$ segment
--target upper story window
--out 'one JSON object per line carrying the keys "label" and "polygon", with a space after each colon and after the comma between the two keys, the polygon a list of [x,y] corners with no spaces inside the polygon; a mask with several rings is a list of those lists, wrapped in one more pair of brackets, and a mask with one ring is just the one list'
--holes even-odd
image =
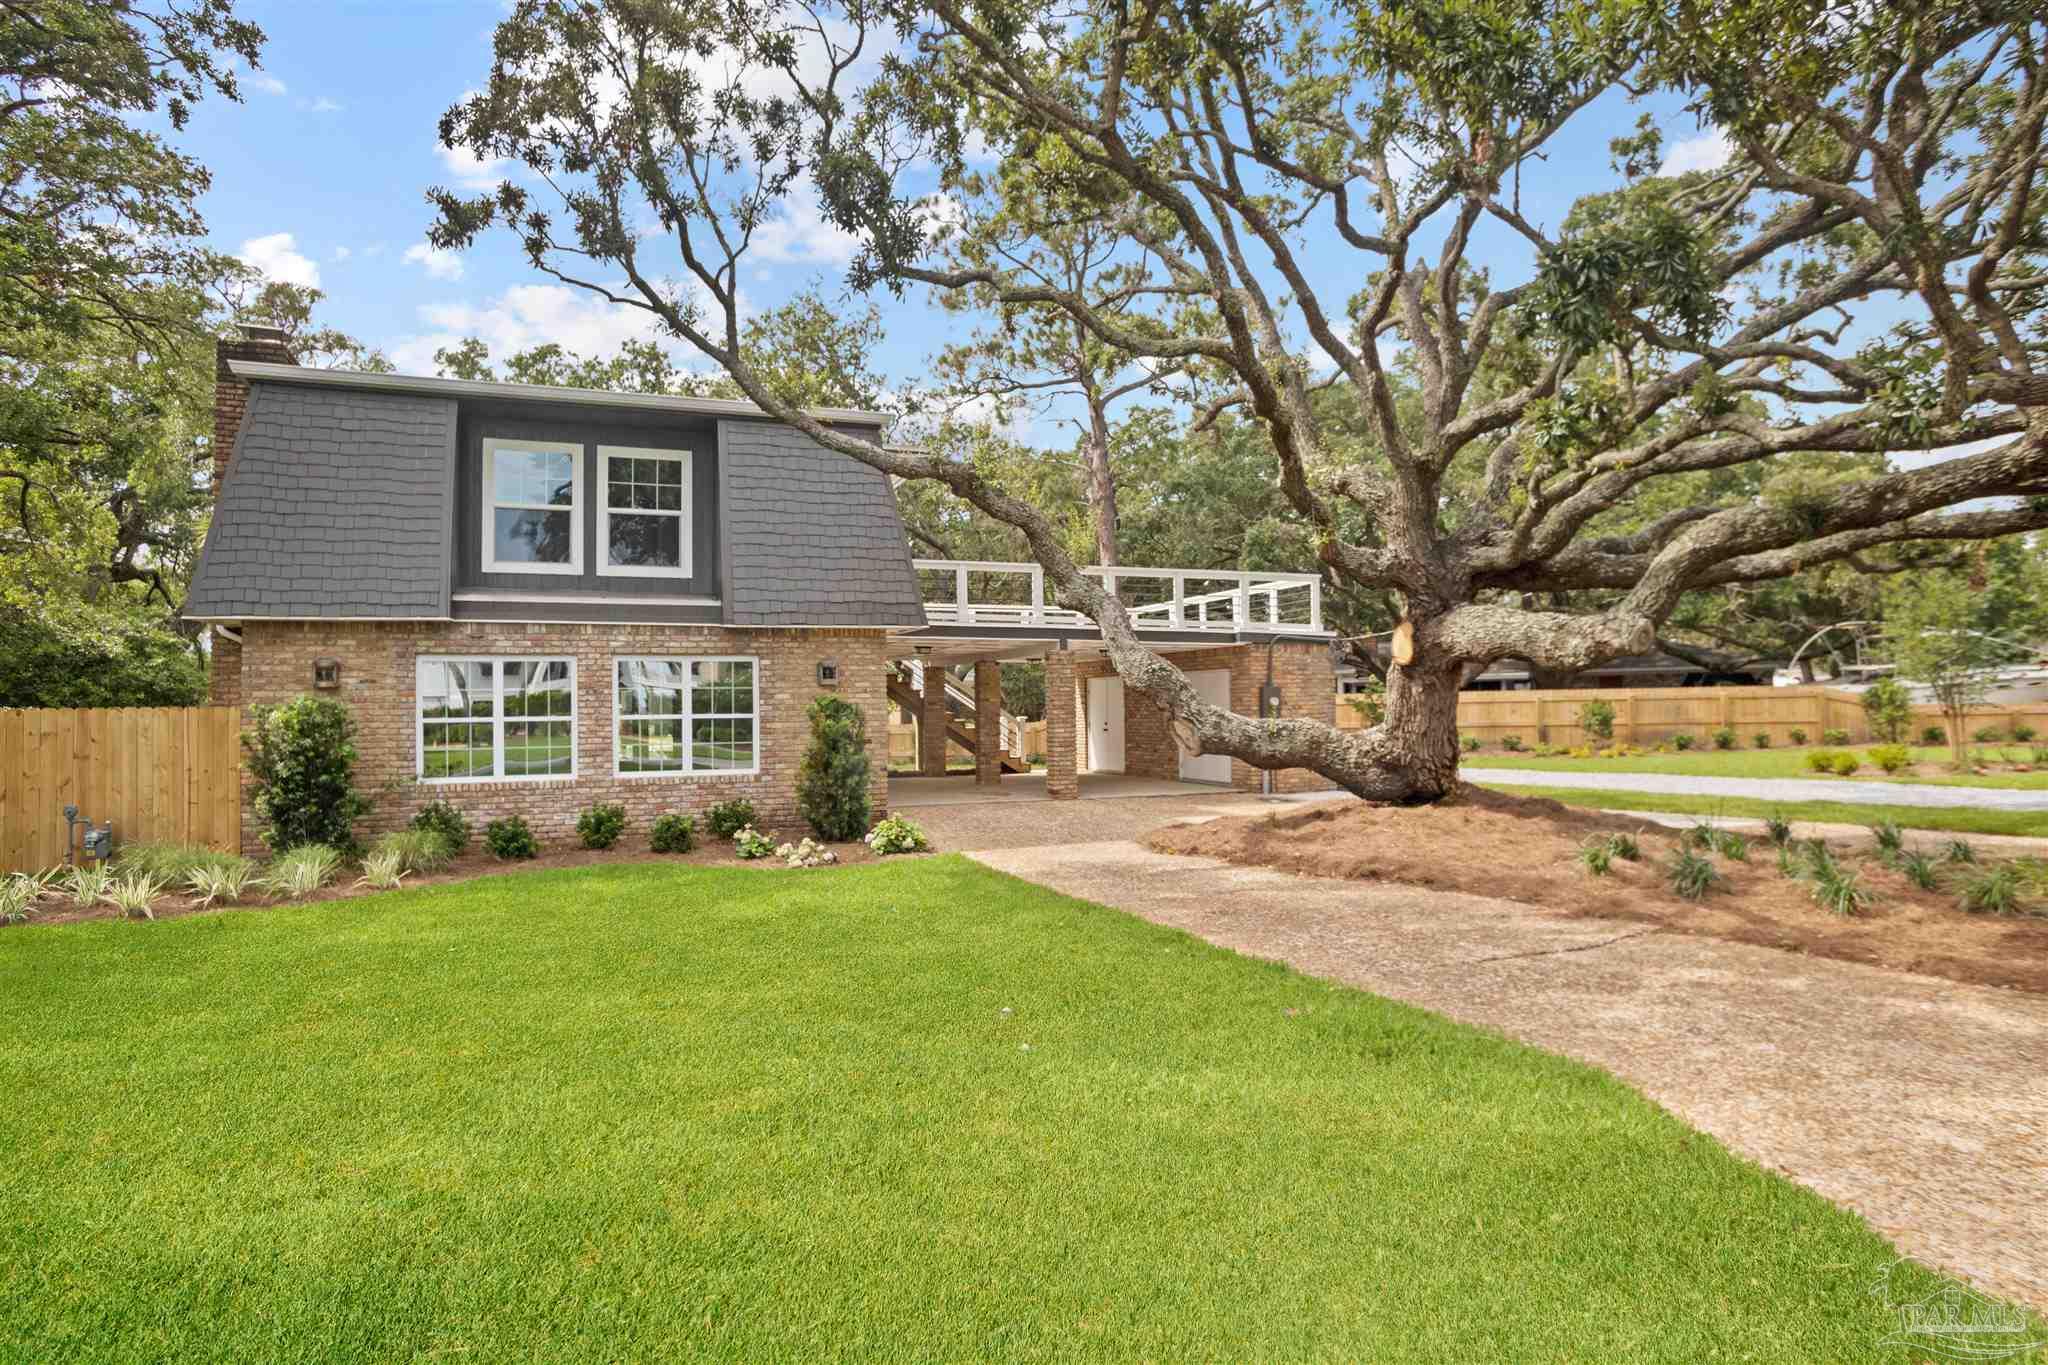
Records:
{"label": "upper story window", "polygon": [[483,566],[486,571],[576,574],[582,572],[582,449],[573,445],[494,438],[483,441]]}
{"label": "upper story window", "polygon": [[691,534],[691,456],[688,452],[617,446],[598,446],[597,455],[603,491],[599,506],[600,574],[688,577],[693,569]]}

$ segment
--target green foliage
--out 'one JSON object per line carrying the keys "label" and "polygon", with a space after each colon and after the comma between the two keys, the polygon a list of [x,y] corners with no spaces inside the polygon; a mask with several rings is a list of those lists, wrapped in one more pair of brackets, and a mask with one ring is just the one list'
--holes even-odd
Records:
{"label": "green foliage", "polygon": [[1886,677],[1873,682],[1863,693],[1861,701],[1873,739],[1897,745],[1905,740],[1911,718],[1911,700],[1907,688],[1895,678]]}
{"label": "green foliage", "polygon": [[[654,852],[676,854],[690,852],[695,843],[695,821],[690,814],[679,812],[667,812],[656,816],[651,829],[651,847]],[[713,815],[715,820],[716,811],[714,807]]]}
{"label": "green foliage", "polygon": [[1930,725],[1923,728],[1919,737],[1920,743],[1925,746],[1936,746],[1948,744],[1948,732],[1944,727],[1937,725]]}
{"label": "green foliage", "polygon": [[1828,728],[1822,730],[1821,739],[1822,744],[1830,746],[1844,746],[1850,743],[1850,735],[1846,730],[1835,728]]}
{"label": "green foliage", "polygon": [[1994,725],[1977,728],[1971,735],[1974,742],[1986,744],[1994,744],[2002,742],[2004,738],[2004,732]]}
{"label": "green foliage", "polygon": [[1893,744],[1872,746],[1866,753],[1871,763],[1889,775],[1895,775],[1911,766],[1912,758],[1910,750],[1905,745]]}
{"label": "green foliage", "polygon": [[1766,838],[1770,843],[1781,848],[1787,846],[1792,838],[1792,828],[1790,823],[1780,812],[1772,811],[1764,820]]}
{"label": "green foliage", "polygon": [[319,844],[302,844],[288,848],[273,860],[266,871],[264,880],[269,889],[286,898],[304,897],[324,886],[340,868],[344,856],[336,848]]}
{"label": "green foliage", "polygon": [[396,859],[399,868],[410,874],[429,874],[445,870],[453,860],[454,855],[448,836],[439,829],[420,825],[416,817],[414,826],[406,830],[389,832],[378,838],[371,847],[370,855]]}
{"label": "green foliage", "polygon": [[202,704],[206,696],[206,677],[193,646],[166,629],[150,628],[138,619],[94,629],[79,639],[57,632],[44,620],[0,611],[0,708],[182,707]]}
{"label": "green foliage", "polygon": [[627,821],[624,806],[614,803],[601,803],[585,809],[579,815],[576,827],[577,833],[583,846],[590,849],[608,849],[614,846],[624,831]]}
{"label": "green foliage", "polygon": [[1805,745],[1808,739],[1808,733],[1804,728],[1795,726],[1788,729],[1788,737],[1790,745],[1797,747]]}
{"label": "green foliage", "polygon": [[2011,728],[2011,738],[2018,743],[2029,743],[2035,739],[2037,732],[2034,726],[2020,722],[2014,724]]}
{"label": "green foliage", "polygon": [[538,857],[539,844],[524,818],[516,814],[488,822],[485,830],[484,843],[488,852],[500,860],[523,860]]}
{"label": "green foliage", "polygon": [[2025,655],[2025,640],[2001,635],[1999,609],[1993,595],[1973,590],[1970,580],[1951,571],[1909,575],[1890,585],[1885,598],[1887,628],[1899,674],[1926,687],[1943,711],[1955,761],[1963,762],[1962,744],[1966,713],[1985,699],[2003,667],[2008,667]]}
{"label": "green foliage", "polygon": [[1639,861],[1641,856],[1640,846],[1634,835],[1626,833],[1615,833],[1607,836],[1606,842],[1611,851],[1617,856],[1631,862]]}
{"label": "green foliage", "polygon": [[428,831],[439,835],[447,847],[450,857],[458,856],[467,848],[471,835],[470,822],[461,811],[446,801],[438,800],[425,804],[411,819],[410,828],[416,831]]}
{"label": "green foliage", "polygon": [[1808,752],[1804,757],[1805,764],[1812,771],[1818,773],[1831,773],[1838,751],[1824,748],[1817,748]]}
{"label": "green foliage", "polygon": [[706,814],[706,825],[711,835],[717,838],[731,839],[740,829],[755,824],[756,812],[753,803],[745,798],[734,798],[713,805]]}
{"label": "green foliage", "polygon": [[1697,744],[1697,737],[1689,732],[1680,731],[1671,738],[1674,748],[1681,752],[1689,751]]}
{"label": "green foliage", "polygon": [[1815,901],[1831,912],[1844,917],[1855,916],[1868,906],[1872,895],[1862,883],[1860,873],[1830,858],[1824,863],[1816,862],[1812,868],[1810,893]]}
{"label": "green foliage", "polygon": [[1613,851],[1604,838],[1594,838],[1584,843],[1579,850],[1578,859],[1592,875],[1602,877],[1610,875],[1613,856]]}
{"label": "green foliage", "polygon": [[1697,820],[1681,833],[1680,842],[1682,847],[1694,849],[1711,850],[1717,846],[1718,832],[1711,819],[1703,818]]}
{"label": "green foliage", "polygon": [[1849,750],[1838,751],[1832,756],[1831,769],[1837,776],[1850,776],[1857,772],[1862,765],[1859,756]]}
{"label": "green foliage", "polygon": [[1520,752],[1523,748],[1523,742],[1520,736],[1516,734],[1506,734],[1501,737],[1500,744],[1503,750],[1509,752]]}
{"label": "green foliage", "polygon": [[1711,742],[1716,750],[1727,751],[1735,748],[1738,738],[1737,732],[1731,727],[1724,727],[1715,729],[1711,734]]}
{"label": "green foliage", "polygon": [[735,832],[733,843],[735,854],[744,860],[756,860],[773,855],[777,847],[773,832],[759,830],[750,825]]}
{"label": "green foliage", "polygon": [[870,771],[863,716],[857,707],[841,698],[825,695],[814,698],[807,711],[811,729],[810,739],[799,766],[797,781],[797,809],[821,840],[844,841],[860,838],[870,826],[871,805],[868,787]]}
{"label": "green foliage", "polygon": [[398,888],[408,874],[403,854],[396,849],[374,848],[363,859],[363,875],[356,881],[355,886],[381,890]]}
{"label": "green foliage", "polygon": [[1943,848],[1943,857],[1948,862],[1962,864],[1974,864],[1979,861],[1975,848],[1966,839],[1954,838],[1946,842]]}
{"label": "green foliage", "polygon": [[1612,739],[1616,714],[1614,706],[1607,701],[1595,699],[1584,704],[1579,708],[1578,717],[1580,727],[1591,737],[1603,740]]}
{"label": "green foliage", "polygon": [[1722,875],[1709,860],[1690,848],[1680,848],[1666,867],[1667,879],[1675,894],[1688,901],[1699,901],[1723,880]]}
{"label": "green foliage", "polygon": [[97,905],[104,899],[114,879],[114,875],[110,867],[100,864],[82,864],[74,865],[63,877],[59,884],[76,908],[84,909]]}
{"label": "green foliage", "polygon": [[1732,861],[1746,862],[1748,857],[1748,845],[1744,837],[1735,831],[1723,828],[1715,831],[1713,843],[1714,849],[1723,857]]}
{"label": "green foliage", "polygon": [[2022,907],[2023,883],[2019,871],[2009,863],[1981,869],[1965,881],[1960,894],[1960,905],[1965,912],[2004,915],[2016,914]]}
{"label": "green foliage", "polygon": [[1877,848],[1882,854],[1895,855],[1903,850],[1903,830],[1895,821],[1887,819],[1869,826]]}
{"label": "green foliage", "polygon": [[929,840],[922,828],[906,816],[894,814],[879,822],[867,835],[865,841],[871,850],[880,855],[890,855],[926,851],[929,847]]}
{"label": "green foliage", "polygon": [[1482,746],[1482,741],[1477,735],[1460,735],[1460,747],[1462,751],[1469,753],[1478,751]]}
{"label": "green foliage", "polygon": [[1771,736],[1766,730],[1753,733],[1752,740],[1753,747],[1760,749],[1768,749],[1771,745]]}
{"label": "green foliage", "polygon": [[1657,328],[1700,342],[1708,338],[1728,314],[1712,266],[1713,248],[1702,232],[1684,216],[1661,204],[1645,203],[1632,214],[1563,241],[1545,256],[1519,310],[1532,332],[1556,338],[1585,352],[1620,340],[1621,319],[1630,315],[1652,318]]}
{"label": "green foliage", "polygon": [[0,874],[0,925],[15,925],[28,922],[37,912],[39,901],[51,886],[51,879],[43,875],[20,873]]}
{"label": "green foliage", "polygon": [[1915,886],[1923,890],[1935,890],[1937,883],[1937,871],[1934,859],[1924,852],[1900,853],[1895,863],[1898,870]]}
{"label": "green foliage", "polygon": [[110,882],[104,897],[106,902],[130,918],[154,919],[153,903],[163,889],[163,884],[154,877],[138,872],[115,878]]}
{"label": "green foliage", "polygon": [[354,765],[358,756],[353,718],[346,704],[327,698],[303,696],[282,705],[251,707],[250,729],[242,736],[257,814],[263,823],[262,838],[273,850],[317,843],[350,853],[359,848],[353,826],[372,804],[353,784]]}

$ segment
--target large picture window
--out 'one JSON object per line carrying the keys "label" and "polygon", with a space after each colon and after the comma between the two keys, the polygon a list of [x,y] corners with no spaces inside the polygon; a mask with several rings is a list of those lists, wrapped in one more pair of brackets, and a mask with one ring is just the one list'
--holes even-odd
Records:
{"label": "large picture window", "polygon": [[621,776],[758,770],[758,667],[754,659],[637,657],[617,659],[616,768]]}
{"label": "large picture window", "polygon": [[423,657],[417,662],[418,775],[422,781],[519,780],[573,776],[575,771],[575,681],[573,660],[567,658]]}
{"label": "large picture window", "polygon": [[692,572],[691,517],[691,455],[687,452],[599,445],[597,453],[603,488],[599,506],[600,574],[687,577]]}
{"label": "large picture window", "polygon": [[580,573],[582,569],[581,485],[582,450],[579,446],[493,438],[483,441],[483,568],[499,572]]}

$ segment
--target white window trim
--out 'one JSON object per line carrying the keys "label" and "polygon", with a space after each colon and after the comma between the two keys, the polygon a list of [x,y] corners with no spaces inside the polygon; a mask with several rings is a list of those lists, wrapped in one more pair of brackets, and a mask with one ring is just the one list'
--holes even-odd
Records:
{"label": "white window trim", "polygon": [[[760,775],[764,742],[760,695],[763,660],[757,655],[686,655],[626,654],[613,656],[610,681],[613,730],[614,777],[623,780],[657,779],[678,780],[701,780]],[[747,768],[698,769],[693,766],[663,771],[624,770],[621,765],[623,713],[619,703],[618,667],[622,662],[653,661],[682,664],[747,662],[752,666],[752,716],[754,724],[753,765]],[[682,721],[684,727],[686,759],[694,764],[694,754],[687,741],[694,719],[694,689],[688,685],[686,667]]]}
{"label": "white window trim", "polygon": [[[480,784],[573,782],[580,776],[579,733],[582,711],[578,689],[577,662],[573,655],[477,654],[421,654],[414,660],[415,747],[416,751],[415,782],[430,786]],[[418,666],[429,663],[491,663],[493,667],[493,776],[427,777],[424,772],[425,745],[424,732],[429,720],[423,715],[418,688]],[[547,663],[563,662],[567,664],[571,710],[567,718],[570,732],[570,772],[563,774],[504,776],[504,665],[508,663]],[[449,723],[446,717],[434,723]]]}
{"label": "white window trim", "polygon": [[[676,578],[691,579],[694,571],[692,532],[693,516],[693,452],[686,450],[600,445],[595,449],[598,468],[598,523],[595,559],[597,573],[602,576]],[[609,458],[615,455],[623,458],[667,460],[681,464],[681,506],[679,512],[654,511],[654,515],[677,515],[679,522],[678,567],[644,566],[614,566],[609,563],[610,535]],[[636,515],[647,515],[647,509],[620,509]]]}
{"label": "white window trim", "polygon": [[[584,518],[584,449],[581,445],[562,442],[524,441],[511,438],[485,438],[482,442],[480,493],[480,520],[482,568],[484,572],[582,575],[584,560],[583,532]],[[570,454],[572,466],[572,489],[570,558],[567,564],[550,564],[521,561],[501,562],[495,558],[495,511],[500,505],[494,496],[494,457],[500,448]],[[526,510],[564,510],[559,508],[528,508],[523,504],[502,504]]]}

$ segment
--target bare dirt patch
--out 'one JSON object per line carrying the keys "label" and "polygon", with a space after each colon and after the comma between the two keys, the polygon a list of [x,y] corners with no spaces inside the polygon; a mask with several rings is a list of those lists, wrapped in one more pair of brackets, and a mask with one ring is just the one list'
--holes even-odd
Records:
{"label": "bare dirt patch", "polygon": [[[1454,802],[1407,808],[1343,802],[1269,815],[1232,817],[1156,830],[1142,841],[1155,851],[1198,855],[1311,876],[1381,881],[1516,901],[1572,918],[1610,919],[1976,983],[2048,993],[2048,918],[1968,914],[1958,908],[1954,887],[1922,892],[1898,872],[1845,842],[1833,846],[1873,895],[1869,908],[1857,917],[1837,916],[1813,901],[1808,882],[1781,876],[1772,846],[1751,838],[1748,862],[1710,854],[1723,881],[1700,902],[1680,899],[1662,875],[1686,833],[1605,813],[1467,787]],[[1641,861],[1613,860],[1609,876],[1595,877],[1578,860],[1586,841],[1610,833],[1631,833],[1641,845]]]}

